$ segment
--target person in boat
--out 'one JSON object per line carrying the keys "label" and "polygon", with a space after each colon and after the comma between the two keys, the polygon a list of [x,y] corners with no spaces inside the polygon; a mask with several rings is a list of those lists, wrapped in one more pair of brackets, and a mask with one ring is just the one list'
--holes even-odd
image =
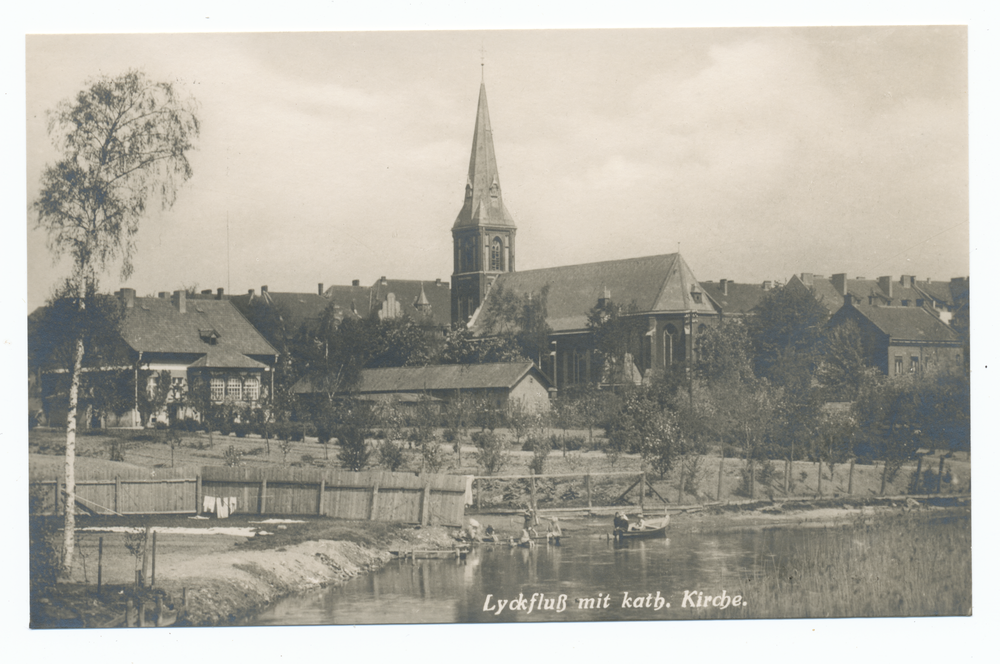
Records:
{"label": "person in boat", "polygon": [[626,515],[619,511],[615,513],[613,524],[616,531],[629,531],[629,523],[628,519]]}
{"label": "person in boat", "polygon": [[638,531],[645,530],[646,526],[643,513],[639,513],[637,516],[637,522],[631,525],[630,530]]}
{"label": "person in boat", "polygon": [[562,535],[561,528],[557,517],[554,516],[550,518],[550,522],[547,533],[547,540],[549,543],[553,543],[558,546],[560,545],[560,539]]}

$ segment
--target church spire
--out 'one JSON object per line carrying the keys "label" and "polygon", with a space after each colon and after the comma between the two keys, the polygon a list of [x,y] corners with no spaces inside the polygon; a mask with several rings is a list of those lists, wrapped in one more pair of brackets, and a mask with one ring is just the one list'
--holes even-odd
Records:
{"label": "church spire", "polygon": [[465,227],[487,226],[515,227],[514,221],[503,204],[486,96],[485,84],[481,83],[464,203],[453,227],[457,229]]}

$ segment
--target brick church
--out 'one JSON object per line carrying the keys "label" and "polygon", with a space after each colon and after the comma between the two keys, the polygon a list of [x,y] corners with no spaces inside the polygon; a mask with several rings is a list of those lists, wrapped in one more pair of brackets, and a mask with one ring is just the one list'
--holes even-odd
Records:
{"label": "brick church", "polygon": [[635,304],[633,316],[642,319],[645,332],[631,350],[627,374],[636,383],[693,357],[698,333],[721,319],[723,308],[705,291],[679,253],[523,271],[516,271],[516,223],[504,205],[484,84],[481,83],[464,202],[452,228],[453,242],[453,267],[451,294],[452,322],[482,332],[477,325],[480,312],[488,305],[491,291],[498,286],[518,294],[536,294],[548,286],[547,321],[552,330],[553,356],[542,360],[542,368],[557,388],[602,380],[602,370],[593,351],[586,315],[603,298],[625,305]]}

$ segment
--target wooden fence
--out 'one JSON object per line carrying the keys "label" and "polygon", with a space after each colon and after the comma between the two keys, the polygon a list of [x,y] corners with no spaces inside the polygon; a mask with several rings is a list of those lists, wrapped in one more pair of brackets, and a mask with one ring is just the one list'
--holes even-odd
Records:
{"label": "wooden fence", "polygon": [[[463,476],[381,472],[352,472],[316,469],[274,469],[209,467],[197,469],[157,469],[154,474],[144,469],[111,475],[95,473],[77,479],[77,503],[80,509],[93,514],[200,514],[205,506],[221,498],[233,498],[231,514],[307,515],[326,516],[345,519],[370,520],[458,526],[463,523],[467,482]],[[34,507],[35,513],[52,514],[62,511],[65,494],[61,480],[31,477],[30,488],[41,499]]]}

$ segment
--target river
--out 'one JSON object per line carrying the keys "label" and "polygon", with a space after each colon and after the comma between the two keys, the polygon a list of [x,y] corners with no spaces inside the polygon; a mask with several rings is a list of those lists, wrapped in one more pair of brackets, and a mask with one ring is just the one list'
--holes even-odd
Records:
{"label": "river", "polygon": [[743,603],[753,600],[741,596],[741,578],[809,537],[820,535],[816,528],[793,527],[717,532],[671,532],[668,539],[631,541],[617,545],[595,526],[580,522],[557,546],[543,542],[531,549],[486,544],[476,546],[464,560],[395,560],[374,574],[360,576],[339,587],[323,589],[282,600],[246,624],[263,625],[459,623],[543,621],[646,620],[740,617]]}

